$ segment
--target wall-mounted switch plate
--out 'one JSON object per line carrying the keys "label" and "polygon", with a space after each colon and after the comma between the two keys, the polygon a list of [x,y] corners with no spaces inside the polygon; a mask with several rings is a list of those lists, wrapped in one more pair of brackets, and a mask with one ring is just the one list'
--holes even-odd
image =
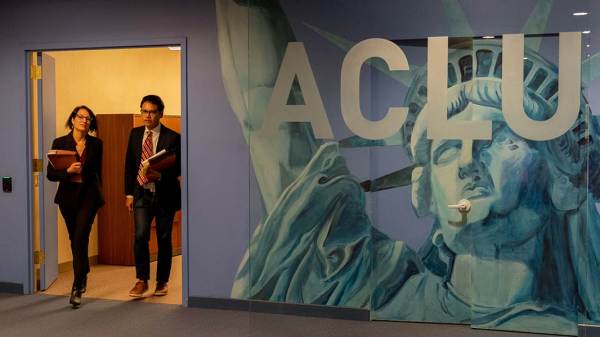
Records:
{"label": "wall-mounted switch plate", "polygon": [[2,179],[2,186],[3,192],[8,193],[12,192],[12,177],[7,176],[3,176]]}

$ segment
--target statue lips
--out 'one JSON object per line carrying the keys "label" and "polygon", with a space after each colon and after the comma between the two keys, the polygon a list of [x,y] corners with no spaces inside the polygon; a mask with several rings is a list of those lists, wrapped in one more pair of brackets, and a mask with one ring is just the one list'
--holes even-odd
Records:
{"label": "statue lips", "polygon": [[462,193],[462,197],[466,199],[473,199],[484,198],[492,194],[493,189],[491,185],[485,182],[478,181],[476,182],[471,182],[467,183],[463,189]]}

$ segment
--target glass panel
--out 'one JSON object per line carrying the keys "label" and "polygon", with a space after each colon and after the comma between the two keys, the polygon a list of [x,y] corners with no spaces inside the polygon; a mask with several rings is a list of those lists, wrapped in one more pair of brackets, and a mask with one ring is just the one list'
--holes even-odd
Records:
{"label": "glass panel", "polygon": [[[249,221],[259,224],[252,232],[248,259],[242,263],[249,265],[247,277],[248,298],[254,301],[250,306],[250,335],[262,336],[272,323],[267,316],[254,314],[265,310],[271,313],[295,313],[313,315],[328,311],[331,306],[337,309],[361,309],[366,316],[370,300],[370,227],[366,212],[374,206],[369,196],[365,196],[361,182],[368,186],[372,164],[370,149],[362,145],[370,141],[352,135],[339,113],[340,71],[329,65],[330,59],[344,53],[337,49],[322,50],[319,54],[303,37],[298,12],[319,10],[319,3],[307,3],[295,8],[293,3],[262,1],[249,1],[249,6],[248,83],[248,105],[251,127],[248,140],[256,186],[250,202],[262,205],[262,212]],[[372,105],[371,68],[366,66],[360,70],[360,107],[367,118],[376,118]],[[336,137],[319,136],[315,123],[317,118],[324,118],[325,128],[330,128]],[[295,115],[314,118],[312,123],[303,122]],[[303,44],[290,44],[300,40]],[[307,330],[306,335],[316,335]],[[269,110],[271,104],[276,108]]]}
{"label": "glass panel", "polygon": [[600,153],[598,107],[597,95],[599,82],[597,78],[600,73],[600,69],[594,60],[598,57],[598,47],[593,38],[593,30],[596,26],[593,16],[598,6],[597,2],[587,1],[586,11],[590,13],[581,19],[581,30],[586,31],[582,36],[582,84],[584,88],[581,99],[580,110],[580,116],[572,129],[573,140],[581,150],[581,160],[584,167],[581,174],[585,187],[579,189],[580,198],[583,202],[578,210],[576,227],[571,227],[570,237],[575,249],[573,262],[576,267],[578,312],[578,323],[591,326],[587,329],[595,329],[589,335],[597,334],[600,330],[600,283],[597,276],[600,272],[600,218],[598,212],[600,208],[599,178],[600,166]]}
{"label": "glass panel", "polygon": [[[596,200],[597,120],[593,118],[586,98],[598,96],[583,92],[579,109],[567,109],[559,113],[578,112],[577,121],[561,135],[540,140],[542,123],[522,131],[506,114],[529,117],[519,122],[552,120],[559,105],[577,100],[559,95],[559,32],[580,31],[590,20],[576,21],[571,12],[590,9],[587,1],[464,2],[380,2],[346,1],[342,4],[311,0],[302,2],[230,1],[247,16],[229,21],[247,23],[247,44],[238,43],[234,56],[241,60],[231,72],[241,88],[241,95],[228,94],[243,113],[237,115],[248,144],[251,163],[249,194],[250,247],[234,281],[233,298],[256,300],[250,310],[313,315],[334,312],[338,315],[369,314],[371,319],[469,324],[477,328],[574,335],[577,321],[599,322],[600,284],[596,279],[599,257]],[[382,121],[389,117],[390,108],[406,108],[406,119],[385,137],[367,139],[357,120]],[[428,70],[429,36],[448,36],[448,59],[435,69],[448,68],[447,80]],[[514,64],[523,61],[523,103],[513,103],[507,89],[502,87],[502,77],[522,73]],[[440,91],[427,85],[429,75],[438,83],[446,83],[447,102],[442,102],[448,121],[438,122],[429,118]],[[504,32],[523,32],[524,55],[516,55],[508,49]],[[465,123],[468,127],[452,136],[431,140],[434,123],[444,123],[441,128],[450,132]],[[258,336],[266,323],[263,315],[250,315],[251,332]],[[406,58],[409,70],[391,71],[392,57]],[[584,81],[597,72],[585,56],[582,74]],[[472,123],[488,121],[489,134],[473,136],[470,132],[486,128]],[[322,136],[317,126],[330,126],[333,137]],[[580,63],[573,60],[563,71],[571,73]],[[430,20],[413,14],[432,13]],[[583,46],[590,37],[584,33]]]}

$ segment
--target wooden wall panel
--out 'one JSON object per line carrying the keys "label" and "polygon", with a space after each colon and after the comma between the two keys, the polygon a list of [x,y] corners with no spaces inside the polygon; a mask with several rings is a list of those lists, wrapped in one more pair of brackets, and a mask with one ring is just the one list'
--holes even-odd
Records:
{"label": "wooden wall panel", "polygon": [[[98,126],[97,136],[103,140],[104,146],[102,169],[102,186],[106,201],[105,206],[100,209],[98,216],[98,245],[99,263],[117,265],[135,265],[133,251],[134,232],[133,215],[128,212],[125,206],[124,186],[124,165],[126,149],[130,130],[133,127],[142,125],[141,116],[132,114],[98,114],[97,118]],[[181,213],[177,212],[173,226],[173,249],[174,255],[181,254]],[[160,121],[168,127],[180,133],[180,118],[176,116],[166,116]],[[150,252],[152,260],[156,260],[157,250],[155,227],[153,222],[151,231]]]}

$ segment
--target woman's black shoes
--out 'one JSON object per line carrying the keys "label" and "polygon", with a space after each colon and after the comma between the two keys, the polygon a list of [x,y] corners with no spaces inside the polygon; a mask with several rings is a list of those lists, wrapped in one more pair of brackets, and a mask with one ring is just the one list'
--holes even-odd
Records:
{"label": "woman's black shoes", "polygon": [[81,286],[77,286],[75,282],[72,288],[70,297],[69,302],[73,307],[74,308],[80,307],[81,303],[82,293],[85,293],[87,289],[87,277],[88,276],[84,277],[81,283]]}
{"label": "woman's black shoes", "polygon": [[80,289],[74,288],[71,292],[71,294],[69,302],[72,306],[74,308],[80,307],[78,306],[81,305],[82,290]]}

